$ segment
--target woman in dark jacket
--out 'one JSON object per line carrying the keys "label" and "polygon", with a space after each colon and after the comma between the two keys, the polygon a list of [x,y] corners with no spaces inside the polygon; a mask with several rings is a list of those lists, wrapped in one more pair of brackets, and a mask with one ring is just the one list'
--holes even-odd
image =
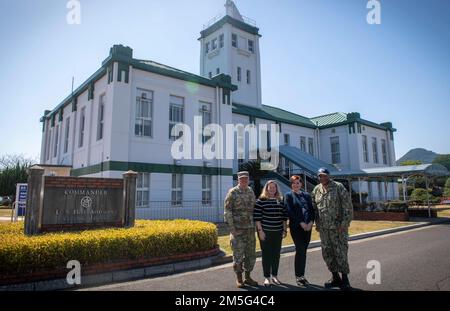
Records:
{"label": "woman in dark jacket", "polygon": [[303,181],[301,177],[295,175],[290,178],[291,187],[291,191],[285,194],[285,205],[288,211],[290,232],[296,248],[295,261],[295,269],[296,281],[299,286],[305,286],[309,284],[305,277],[306,254],[311,238],[311,232],[314,221],[314,211],[310,194],[302,190],[303,185]]}

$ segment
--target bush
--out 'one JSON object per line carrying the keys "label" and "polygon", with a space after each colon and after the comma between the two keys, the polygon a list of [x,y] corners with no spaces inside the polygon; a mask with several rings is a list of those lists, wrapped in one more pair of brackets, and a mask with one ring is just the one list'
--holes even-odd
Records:
{"label": "bush", "polygon": [[153,221],[137,220],[135,228],[105,229],[68,233],[52,233],[29,237],[23,235],[23,223],[0,225],[0,274],[16,275],[16,274],[33,272],[44,269],[64,268],[69,260],[77,260],[83,265],[89,264],[113,262],[122,260],[147,259],[209,250],[214,248],[217,244],[217,230],[214,224],[197,221],[178,220],[172,221]]}
{"label": "bush", "polygon": [[[440,198],[432,195],[429,190],[424,189],[420,188],[416,188],[412,193],[410,199],[411,202],[416,204],[425,205],[428,203],[428,197],[429,199],[430,203],[438,203],[440,202]],[[428,192],[428,196],[427,195]]]}
{"label": "bush", "polygon": [[404,212],[408,209],[408,205],[406,202],[400,201],[389,201],[391,202],[387,202],[384,204],[386,213],[387,212]]}

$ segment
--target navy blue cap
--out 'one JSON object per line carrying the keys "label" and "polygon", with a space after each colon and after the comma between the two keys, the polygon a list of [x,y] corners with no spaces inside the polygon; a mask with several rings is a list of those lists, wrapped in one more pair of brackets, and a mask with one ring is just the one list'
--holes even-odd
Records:
{"label": "navy blue cap", "polygon": [[317,174],[320,175],[324,174],[326,175],[330,175],[330,171],[329,173],[328,169],[324,168],[321,168],[319,169]]}

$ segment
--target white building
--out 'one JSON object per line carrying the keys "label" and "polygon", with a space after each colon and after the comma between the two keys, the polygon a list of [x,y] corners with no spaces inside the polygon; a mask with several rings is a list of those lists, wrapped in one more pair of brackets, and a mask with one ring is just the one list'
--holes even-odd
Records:
{"label": "white building", "polygon": [[[116,44],[98,70],[52,111],[46,111],[41,120],[43,124],[41,163],[49,165],[71,165],[73,176],[104,177],[118,178],[124,171],[133,170],[139,172],[137,195],[138,217],[149,218],[161,217],[165,218],[182,217],[220,221],[222,217],[222,201],[227,191],[233,184],[233,176],[238,170],[238,160],[173,160],[170,151],[175,138],[170,136],[170,130],[176,123],[184,123],[194,128],[194,116],[203,116],[205,123],[230,124],[278,124],[281,131],[280,142],[286,147],[280,147],[281,162],[276,177],[285,183],[288,174],[303,173],[312,183],[316,168],[324,165],[332,168],[331,163],[343,170],[353,170],[362,168],[391,166],[395,163],[394,130],[391,123],[378,124],[362,119],[358,113],[338,113],[312,118],[302,116],[274,107],[262,104],[259,31],[253,22],[241,16],[233,1],[226,1],[226,13],[222,18],[213,20],[200,34],[201,49],[200,76],[148,60],[135,59],[131,48]],[[362,188],[374,201],[385,196],[385,189],[379,185],[363,183]],[[390,183],[388,189],[389,198],[399,196],[396,184]],[[198,136],[191,138],[191,142],[203,139]]]}

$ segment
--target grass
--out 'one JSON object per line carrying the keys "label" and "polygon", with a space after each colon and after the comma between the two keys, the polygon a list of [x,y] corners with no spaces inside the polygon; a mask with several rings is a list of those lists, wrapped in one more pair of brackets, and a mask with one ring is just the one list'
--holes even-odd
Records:
{"label": "grass", "polygon": [[11,217],[12,210],[10,209],[0,209],[0,217]]}
{"label": "grass", "polygon": [[[368,232],[399,227],[410,225],[415,223],[414,222],[380,221],[352,221],[351,225],[349,229],[349,234],[352,235]],[[218,242],[222,250],[227,254],[232,254],[230,245],[229,232],[226,226],[218,226],[219,235]],[[290,236],[289,231],[287,237],[283,241],[283,246],[292,245],[293,243],[291,236]],[[320,240],[319,233],[313,228],[312,234],[311,241]],[[259,240],[257,242],[257,250],[260,250]]]}

